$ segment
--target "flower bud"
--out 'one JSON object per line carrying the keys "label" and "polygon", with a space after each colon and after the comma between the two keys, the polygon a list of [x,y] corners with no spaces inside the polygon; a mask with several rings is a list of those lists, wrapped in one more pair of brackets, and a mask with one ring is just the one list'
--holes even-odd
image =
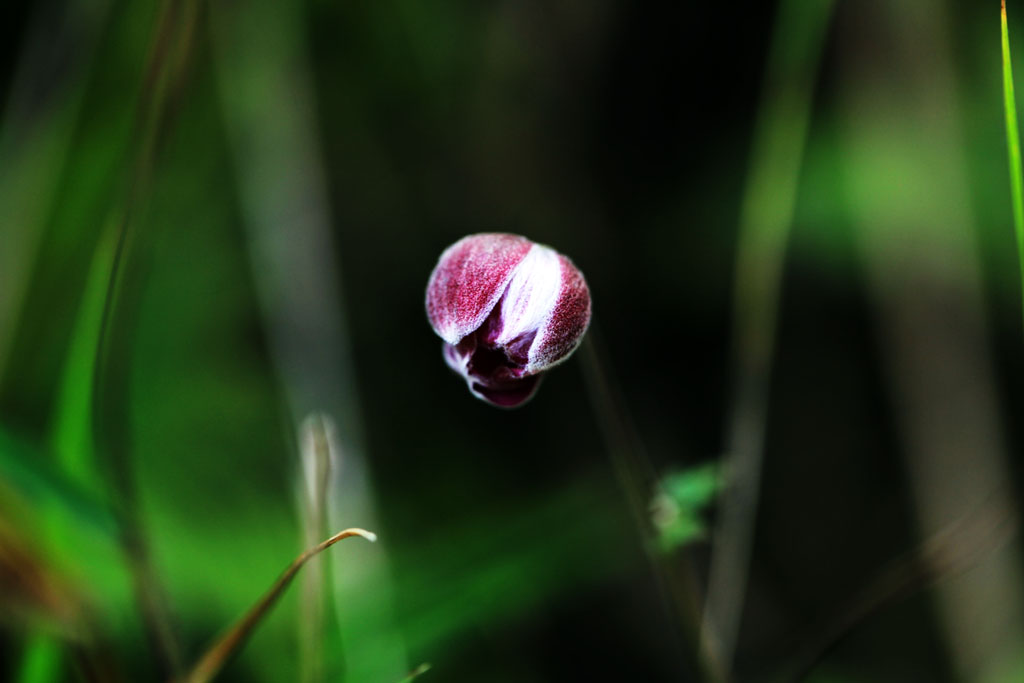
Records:
{"label": "flower bud", "polygon": [[544,371],[566,359],[576,349],[589,324],[591,308],[589,291],[582,274],[566,256],[518,235],[487,233],[467,236],[444,251],[430,277],[426,295],[427,314],[434,331],[445,340],[444,357],[450,367],[465,378],[472,394],[497,406],[509,408],[519,406],[533,396]]}

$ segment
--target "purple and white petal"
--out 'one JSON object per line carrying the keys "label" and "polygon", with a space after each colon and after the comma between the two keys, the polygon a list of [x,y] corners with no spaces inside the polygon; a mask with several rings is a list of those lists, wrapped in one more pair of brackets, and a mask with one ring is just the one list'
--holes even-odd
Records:
{"label": "purple and white petal", "polygon": [[539,330],[535,341],[530,350],[529,368],[537,371],[549,368],[567,359],[579,345],[589,325],[591,314],[591,302],[589,290],[582,274],[566,256],[559,255],[561,278],[559,295],[546,325]]}
{"label": "purple and white petal", "polygon": [[444,355],[446,363],[466,380],[472,394],[497,406],[509,408],[521,405],[534,396],[544,371],[566,359],[579,344],[589,324],[591,309],[589,291],[583,276],[568,258],[545,246],[511,234],[480,234],[466,237],[444,251],[429,280],[426,299],[427,315],[436,333],[445,340]]}
{"label": "purple and white petal", "polygon": [[426,302],[428,317],[435,331],[449,344],[456,344],[479,327],[487,318],[504,293],[517,266],[531,249],[532,243],[523,237],[504,234],[479,234],[466,237],[452,245],[443,253],[429,280]]}
{"label": "purple and white petal", "polygon": [[561,274],[558,254],[550,248],[535,244],[517,266],[500,301],[500,326],[493,338],[488,338],[488,342],[505,350],[511,359],[522,365],[529,365],[530,349],[539,331],[549,325],[551,316],[557,304],[561,285]]}

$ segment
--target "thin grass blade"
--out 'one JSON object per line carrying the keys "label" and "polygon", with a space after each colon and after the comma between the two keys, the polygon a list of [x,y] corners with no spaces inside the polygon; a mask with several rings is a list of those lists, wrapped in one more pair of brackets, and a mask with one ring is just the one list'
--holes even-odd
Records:
{"label": "thin grass blade", "polygon": [[750,165],[742,204],[734,278],[733,391],[724,468],[728,481],[718,513],[714,533],[708,590],[701,633],[718,680],[729,680],[743,610],[758,500],[778,313],[785,258],[796,205],[804,148],[809,132],[815,78],[835,1],[786,0],[780,4],[764,77],[765,86],[759,110]]}
{"label": "thin grass blade", "polygon": [[1024,292],[1024,174],[1022,168],[1018,122],[1016,111],[1014,83],[1013,79],[1008,24],[1005,0],[1001,2],[1001,33],[1003,88],[1007,143],[1014,226],[1017,243],[1022,282],[1022,292]]}
{"label": "thin grass blade", "polygon": [[[303,538],[302,547],[310,547],[326,535],[326,507],[333,460],[337,457],[333,424],[325,414],[316,413],[306,418],[300,428],[299,438],[302,478],[299,487],[299,504]],[[301,682],[306,683],[318,683],[324,679],[323,645],[326,613],[324,605],[329,604],[330,588],[325,581],[325,568],[322,560],[313,560],[303,575],[299,625]]]}
{"label": "thin grass blade", "polygon": [[350,528],[336,534],[298,556],[281,575],[266,594],[255,603],[252,608],[213,644],[200,659],[191,672],[182,679],[182,683],[205,683],[212,680],[233,654],[237,652],[291,583],[297,573],[308,561],[339,541],[354,536],[359,536],[372,542],[376,542],[376,535],[362,529]]}

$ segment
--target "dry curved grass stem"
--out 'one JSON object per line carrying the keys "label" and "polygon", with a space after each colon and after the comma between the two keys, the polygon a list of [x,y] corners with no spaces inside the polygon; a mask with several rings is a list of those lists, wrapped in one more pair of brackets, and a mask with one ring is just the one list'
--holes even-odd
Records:
{"label": "dry curved grass stem", "polygon": [[309,560],[336,543],[346,538],[357,536],[373,542],[378,538],[374,533],[358,528],[350,528],[341,531],[302,553],[290,564],[264,596],[254,604],[246,614],[241,618],[210,647],[191,670],[178,683],[205,683],[212,680],[233,654],[239,650],[252,632],[288,587],[298,572]]}

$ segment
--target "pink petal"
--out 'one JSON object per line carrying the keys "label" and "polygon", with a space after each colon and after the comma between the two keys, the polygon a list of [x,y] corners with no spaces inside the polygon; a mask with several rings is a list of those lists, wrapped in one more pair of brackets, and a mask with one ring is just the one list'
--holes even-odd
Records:
{"label": "pink petal", "polygon": [[504,293],[516,268],[530,250],[533,243],[520,236],[496,233],[484,233],[465,237],[445,250],[430,277],[427,290],[426,306],[429,320],[436,333],[453,346],[481,326]]}
{"label": "pink petal", "polygon": [[568,358],[579,344],[589,325],[591,314],[591,301],[588,287],[582,274],[568,258],[560,254],[561,286],[557,299],[545,325],[539,330],[529,352],[528,373],[540,372],[557,364]]}

